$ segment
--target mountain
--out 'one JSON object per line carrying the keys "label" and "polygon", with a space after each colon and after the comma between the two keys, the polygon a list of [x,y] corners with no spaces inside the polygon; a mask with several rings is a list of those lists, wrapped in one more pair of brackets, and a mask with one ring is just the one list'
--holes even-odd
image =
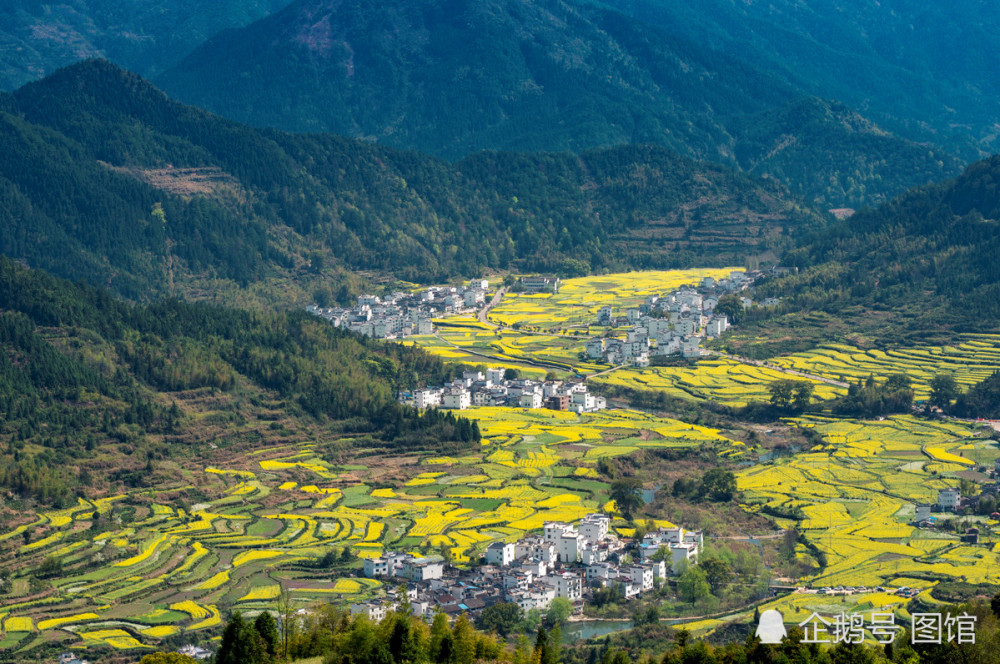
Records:
{"label": "mountain", "polygon": [[841,101],[896,133],[917,141],[930,141],[969,161],[1000,150],[1000,92],[995,83],[1000,64],[997,36],[1000,25],[1000,5],[982,0],[958,0],[949,3],[913,2],[909,0],[832,0],[828,2],[705,0],[679,3],[669,0],[603,0],[594,4],[618,10],[640,21],[663,28],[675,38],[694,40],[708,48],[739,55],[776,79],[806,94]]}
{"label": "mountain", "polygon": [[[842,121],[843,112],[813,115],[801,132],[787,123],[780,127],[768,114],[784,113],[804,96],[801,87],[775,76],[735,50],[711,49],[697,35],[658,28],[616,12],[562,0],[385,0],[376,9],[362,0],[297,0],[288,7],[249,26],[220,33],[154,80],[174,97],[248,124],[294,131],[327,131],[456,159],[478,150],[581,150],[625,143],[653,143],[667,146],[685,156],[737,167],[757,149],[793,141],[799,148],[783,152],[770,174],[828,208],[880,203],[912,187],[957,174],[959,163],[940,149],[909,142],[871,126],[863,130]],[[822,161],[819,171],[809,169]]]}
{"label": "mountain", "polygon": [[0,7],[0,90],[11,90],[84,58],[105,57],[146,75],[152,75],[175,64],[196,46],[223,29],[243,26],[270,14],[288,4],[288,0],[175,0],[153,3],[136,0],[65,0],[59,3],[42,3],[35,0],[6,0]]}
{"label": "mountain", "polygon": [[694,264],[727,265],[780,251],[800,229],[823,222],[816,214],[797,205],[780,186],[713,165],[691,161],[661,147],[628,146],[570,154],[479,153],[453,165],[431,157],[324,134],[300,135],[253,129],[173,101],[139,77],[104,61],[89,61],[65,69],[0,99],[0,252],[63,276],[107,286],[137,301],[175,293],[206,297],[228,284],[257,289],[269,283],[327,282],[342,278],[345,270],[367,270],[409,279],[438,280],[497,269],[581,271]]}
{"label": "mountain", "polygon": [[817,233],[802,235],[799,246],[785,255],[782,261],[799,268],[799,272],[769,285],[759,294],[781,296],[783,302],[774,316],[768,316],[747,336],[777,340],[796,339],[804,344],[835,329],[865,342],[898,343],[933,337],[952,340],[956,332],[995,332],[1000,325],[1000,263],[995,259],[1000,251],[1000,155],[970,165],[958,178],[936,185],[916,189],[880,208],[864,210]]}
{"label": "mountain", "polygon": [[169,301],[142,307],[123,303],[104,291],[66,282],[0,257],[0,413],[0,433],[8,443],[0,447],[0,489],[8,496],[37,499],[46,504],[76,504],[76,495],[100,495],[127,486],[151,486],[172,478],[169,467],[179,459],[216,449],[306,434],[329,442],[351,432],[366,434],[365,446],[445,449],[469,442],[475,431],[469,421],[418,416],[414,409],[402,407],[394,397],[400,382],[445,381],[461,370],[413,347],[367,341],[302,312],[249,312],[225,307]]}
{"label": "mountain", "polygon": [[556,0],[433,0],[380,2],[377,8],[362,0],[298,0],[284,10],[243,29],[222,32],[156,81],[179,99],[254,125],[274,126],[295,131],[331,131],[456,158],[481,149],[573,150],[618,143],[658,142],[695,156],[725,156],[726,135],[721,120],[728,114],[758,111],[795,98],[794,91],[734,59],[701,50],[695,43],[672,38],[618,14]]}
{"label": "mountain", "polygon": [[854,208],[877,205],[913,186],[941,180],[960,171],[961,165],[958,159],[939,150],[895,137],[843,104],[813,98],[799,99],[786,106],[737,120],[730,127],[735,139],[735,156],[740,167],[747,173],[775,179],[785,184],[805,200],[819,206],[836,201],[840,207]]}

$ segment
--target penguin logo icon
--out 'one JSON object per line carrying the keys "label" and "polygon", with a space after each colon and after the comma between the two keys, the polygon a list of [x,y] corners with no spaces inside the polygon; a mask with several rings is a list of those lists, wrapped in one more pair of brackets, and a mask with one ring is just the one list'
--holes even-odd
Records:
{"label": "penguin logo icon", "polygon": [[756,632],[756,636],[760,639],[761,643],[768,644],[779,644],[787,634],[784,624],[782,615],[778,610],[770,609],[761,614],[758,626]]}

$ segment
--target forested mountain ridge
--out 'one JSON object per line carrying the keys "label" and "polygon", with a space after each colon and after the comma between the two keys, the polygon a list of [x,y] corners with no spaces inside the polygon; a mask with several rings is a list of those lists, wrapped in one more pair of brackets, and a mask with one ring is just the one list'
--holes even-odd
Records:
{"label": "forested mountain ridge", "polygon": [[0,440],[0,491],[49,503],[75,502],[74,493],[169,482],[169,466],[195,455],[261,441],[316,436],[334,447],[351,444],[352,437],[364,437],[366,446],[416,449],[468,443],[476,434],[472,423],[456,418],[418,417],[416,411],[399,405],[394,396],[400,385],[442,382],[458,370],[414,347],[369,341],[341,331],[303,312],[269,313],[169,301],[147,306],[129,305],[102,291],[60,280],[0,257]]}
{"label": "forested mountain ridge", "polygon": [[744,118],[732,123],[731,130],[736,140],[735,156],[741,168],[751,174],[772,178],[784,183],[806,200],[817,205],[838,200],[843,207],[855,208],[878,205],[906,189],[903,183],[924,184],[931,182],[925,178],[933,172],[940,174],[934,180],[939,181],[960,171],[961,165],[957,158],[928,146],[900,140],[842,104],[814,98],[802,98],[783,107]]}
{"label": "forested mountain ridge", "polygon": [[[1000,154],[970,165],[959,177],[943,183],[916,189],[879,208],[863,210],[854,216],[801,238],[800,246],[788,252],[782,261],[801,268],[800,272],[765,287],[760,294],[782,296],[783,301],[777,315],[767,315],[750,334],[780,338],[797,328],[796,339],[808,344],[810,327],[829,335],[835,327],[861,341],[887,343],[938,335],[948,339],[956,332],[996,332],[1000,325],[1000,238]],[[805,311],[817,314],[804,319]]]}
{"label": "forested mountain ridge", "polygon": [[1000,150],[1000,135],[995,121],[1000,111],[1000,94],[994,80],[1000,65],[996,42],[1000,5],[979,0],[959,0],[947,3],[916,3],[905,0],[835,0],[820,3],[774,0],[766,3],[713,0],[685,3],[668,0],[593,0],[594,4],[615,9],[645,23],[653,24],[680,38],[695,39],[708,48],[741,55],[774,78],[804,93],[841,101],[894,132],[912,140],[933,142],[969,162]]}
{"label": "forested mountain ridge", "polygon": [[33,0],[6,0],[0,7],[0,90],[11,90],[50,73],[59,68],[89,57],[104,57],[148,76],[174,65],[192,49],[222,29],[242,26],[268,15],[288,4],[289,0],[176,0],[152,3],[136,0],[72,0],[56,3],[44,3]]}
{"label": "forested mountain ridge", "polygon": [[433,0],[381,2],[377,10],[362,0],[297,0],[283,10],[242,29],[220,33],[155,81],[177,98],[249,124],[298,131],[329,131],[456,159],[481,149],[573,151],[625,143],[653,143],[667,146],[685,156],[737,167],[758,151],[793,142],[796,149],[783,151],[768,173],[825,208],[875,204],[913,187],[957,174],[959,163],[944,151],[879,131],[878,137],[843,122],[843,113],[813,113],[802,130],[775,117],[804,97],[803,88],[775,76],[736,49],[712,49],[696,34],[661,28],[585,3],[560,0]]}
{"label": "forested mountain ridge", "polygon": [[371,270],[411,279],[438,280],[494,269],[560,270],[565,273],[602,269],[737,264],[784,248],[803,227],[824,223],[815,213],[796,204],[783,187],[713,165],[691,161],[659,146],[627,146],[569,154],[480,153],[454,163],[326,134],[299,135],[253,129],[172,100],[144,80],[105,61],[87,61],[0,97],[0,219],[0,252],[63,276],[108,286],[132,299],[204,292],[211,280],[249,287],[277,279],[322,281],[331,269]]}

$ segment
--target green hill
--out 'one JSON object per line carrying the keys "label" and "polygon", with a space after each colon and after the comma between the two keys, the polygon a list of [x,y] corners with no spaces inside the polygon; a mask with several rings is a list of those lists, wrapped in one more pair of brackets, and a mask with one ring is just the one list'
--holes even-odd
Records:
{"label": "green hill", "polygon": [[325,134],[300,135],[253,129],[172,100],[140,78],[104,61],[90,61],[65,69],[0,99],[0,252],[62,276],[102,285],[137,300],[181,293],[202,298],[236,289],[259,297],[260,289],[283,283],[283,305],[318,285],[344,279],[345,270],[368,270],[414,280],[441,280],[491,269],[556,270],[566,273],[600,269],[734,264],[782,249],[802,228],[821,223],[819,217],[793,203],[784,188],[714,165],[692,161],[661,147],[627,146],[568,154],[479,153],[456,163]]}
{"label": "green hill", "polygon": [[[616,12],[562,0],[522,0],[382,2],[377,10],[361,0],[298,0],[282,11],[242,29],[221,32],[155,81],[175,97],[248,124],[297,131],[327,131],[456,159],[481,149],[578,151],[622,143],[656,143],[689,157],[740,167],[756,151],[794,142],[797,148],[782,152],[768,172],[827,208],[870,204],[957,173],[959,164],[942,150],[914,144],[866,123],[844,122],[845,109],[810,115],[801,127],[779,120],[796,116],[785,109],[803,97],[803,85],[776,76],[737,49],[713,48],[686,26],[658,28]],[[811,94],[827,94],[813,85]]]}
{"label": "green hill", "polygon": [[190,51],[220,30],[244,26],[287,5],[290,0],[175,0],[153,3],[134,0],[73,0],[69,2],[45,3],[32,0],[6,0],[0,7],[0,90],[11,90],[86,57],[105,57],[146,75],[152,75],[177,63]]}
{"label": "green hill", "polygon": [[367,436],[365,446],[417,448],[469,442],[472,425],[461,420],[417,416],[414,410],[400,406],[394,397],[401,384],[440,383],[457,370],[413,347],[365,341],[304,313],[255,313],[209,305],[169,301],[142,307],[123,303],[104,291],[65,282],[0,257],[0,440],[0,490],[54,504],[74,503],[77,491],[98,495],[125,486],[151,486],[165,478],[173,461],[214,448],[307,435],[322,436],[325,441]]}
{"label": "green hill", "polygon": [[852,217],[801,239],[801,244],[782,259],[801,270],[766,287],[760,294],[782,296],[783,302],[774,315],[766,315],[746,337],[766,337],[776,340],[796,339],[796,344],[810,344],[836,333],[865,342],[895,343],[936,336],[947,339],[957,332],[995,332],[1000,326],[1000,263],[995,259],[1000,249],[1000,155],[970,165],[959,177],[943,183],[917,189],[879,208],[863,210]]}
{"label": "green hill", "polygon": [[816,206],[836,201],[843,207],[854,208],[877,205],[914,186],[940,180],[960,171],[960,161],[936,148],[900,140],[842,104],[813,98],[804,98],[778,109],[751,116],[733,123],[732,131],[736,139],[736,158],[741,168],[752,174],[776,179]]}
{"label": "green hill", "polygon": [[640,21],[661,27],[676,37],[695,40],[707,48],[738,54],[774,78],[802,92],[845,103],[897,134],[918,141],[930,141],[970,161],[1000,150],[1000,136],[996,124],[1000,98],[995,81],[1000,62],[996,44],[996,27],[1000,21],[1000,8],[995,3],[967,0],[945,3],[918,3],[902,1],[833,0],[820,3],[776,0],[764,3],[709,0],[685,3],[668,0],[606,0],[596,3],[621,11]]}

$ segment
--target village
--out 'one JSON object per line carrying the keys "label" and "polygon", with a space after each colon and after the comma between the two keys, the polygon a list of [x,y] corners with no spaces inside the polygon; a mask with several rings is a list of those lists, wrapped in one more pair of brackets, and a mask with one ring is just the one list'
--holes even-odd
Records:
{"label": "village", "polygon": [[432,318],[474,311],[484,304],[489,284],[487,280],[475,279],[464,287],[442,286],[432,286],[415,293],[396,291],[384,298],[371,294],[359,295],[355,307],[320,307],[313,303],[306,308],[307,312],[330,321],[336,327],[343,328],[364,336],[380,339],[396,339],[414,335],[425,335],[434,333]]}
{"label": "village", "polygon": [[516,377],[516,372],[504,367],[490,367],[485,372],[467,371],[447,385],[401,392],[398,397],[400,402],[420,409],[436,407],[459,410],[463,410],[472,406],[503,406],[516,408],[561,410],[583,413],[601,410],[607,406],[605,398],[590,393],[585,382],[566,382],[558,380],[539,381]]}
{"label": "village", "polygon": [[[485,608],[501,602],[516,604],[524,611],[547,609],[555,598],[564,598],[580,611],[583,603],[598,588],[612,588],[626,601],[652,590],[669,576],[679,574],[690,565],[696,565],[704,544],[702,531],[687,531],[680,527],[663,528],[647,533],[638,541],[621,538],[610,531],[610,516],[603,514],[588,514],[576,526],[561,522],[545,522],[542,534],[527,536],[515,542],[494,542],[486,548],[482,564],[466,569],[454,568],[438,558],[424,558],[408,553],[385,552],[381,557],[364,559],[363,573],[366,577],[405,583],[408,602],[414,614],[429,620],[439,611],[451,616],[467,613],[474,617]],[[366,614],[371,620],[380,620],[403,600],[391,589],[384,600],[351,604],[351,614]]]}
{"label": "village", "polygon": [[[629,364],[640,367],[650,366],[650,357],[663,356],[677,356],[690,359],[701,357],[702,351],[702,340],[717,338],[731,327],[727,316],[715,311],[721,297],[747,290],[760,275],[760,272],[731,271],[730,277],[717,280],[707,276],[695,287],[682,287],[664,296],[649,295],[638,308],[627,309],[623,317],[615,317],[611,305],[603,306],[598,313],[597,325],[612,328],[631,326],[624,338],[605,337],[592,339],[585,343],[585,357],[615,365]],[[754,305],[750,297],[744,296],[739,299],[743,309]],[[762,306],[774,306],[779,302],[772,297],[761,302]]]}

